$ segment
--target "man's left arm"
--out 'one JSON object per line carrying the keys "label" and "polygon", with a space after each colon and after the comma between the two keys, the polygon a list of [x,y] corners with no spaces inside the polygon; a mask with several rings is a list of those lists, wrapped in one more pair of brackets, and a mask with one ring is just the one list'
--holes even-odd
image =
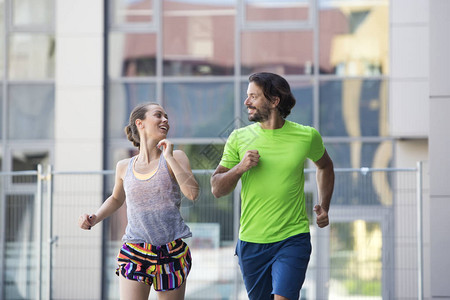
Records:
{"label": "man's left arm", "polygon": [[314,210],[317,215],[317,223],[320,228],[326,227],[329,223],[328,213],[331,199],[333,193],[335,176],[333,163],[326,150],[323,155],[319,160],[314,162],[317,167],[316,176],[318,191],[319,204],[314,206]]}

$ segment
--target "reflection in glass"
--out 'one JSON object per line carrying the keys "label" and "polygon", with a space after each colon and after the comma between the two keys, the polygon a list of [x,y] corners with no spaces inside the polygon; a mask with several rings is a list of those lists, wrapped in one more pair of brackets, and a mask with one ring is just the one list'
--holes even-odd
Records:
{"label": "reflection in glass", "polygon": [[334,163],[334,167],[339,168],[360,168],[364,167],[373,168],[385,168],[392,167],[391,163],[392,155],[392,142],[388,141],[378,142],[369,142],[353,141],[351,142],[326,142],[325,144],[328,152],[332,158]]}
{"label": "reflection in glass", "polygon": [[13,139],[52,139],[54,136],[54,118],[55,104],[54,89],[53,85],[36,85],[29,84],[27,85],[10,85],[8,104],[8,138]]}
{"label": "reflection in glass", "polygon": [[175,147],[182,150],[186,153],[190,160],[191,168],[194,169],[207,170],[211,170],[215,169],[218,165],[221,159],[223,152],[224,144],[214,144],[198,144],[176,145]]}
{"label": "reflection in glass", "polygon": [[128,24],[130,23],[134,24],[141,23],[147,23],[152,22],[154,13],[153,8],[153,0],[112,0],[112,6],[114,9],[112,17],[114,25]]}
{"label": "reflection in glass", "polygon": [[[4,41],[5,30],[4,23],[4,1],[0,1],[0,40],[3,41]],[[4,71],[5,73],[4,58],[5,52],[5,48],[2,42],[2,46],[0,46],[0,79],[3,79],[5,76]]]}
{"label": "reflection in glass", "polygon": [[319,100],[320,102],[320,130],[323,136],[349,136],[353,137],[368,136],[388,136],[388,95],[387,80],[371,79],[350,79],[346,80],[328,80],[320,82]]}
{"label": "reflection in glass", "polygon": [[110,34],[109,47],[109,74],[111,78],[149,76],[156,76],[156,34],[142,33],[127,33],[115,32]]}
{"label": "reflection in glass", "polygon": [[331,223],[330,226],[330,283],[329,292],[337,297],[357,298],[362,300],[377,297],[381,299],[382,283],[382,255],[383,243],[381,227],[379,223],[369,222],[362,220],[359,220],[347,223]]}
{"label": "reflection in glass", "polygon": [[182,138],[199,137],[210,137],[214,138],[221,137],[224,132],[227,131],[229,126],[233,126],[234,104],[233,106],[234,92],[233,83],[169,83],[164,85],[164,107],[169,117],[170,128],[169,137],[178,137]]}
{"label": "reflection in glass", "polygon": [[[12,153],[12,171],[22,171],[37,170],[39,164],[44,166],[49,164],[49,152],[45,150],[20,150],[14,149]],[[36,176],[14,176],[12,179],[13,183],[19,184],[30,183],[34,183],[38,180]]]}
{"label": "reflection in glass", "polygon": [[22,299],[31,298],[37,288],[37,281],[32,279],[37,278],[37,272],[38,268],[29,267],[35,265],[39,258],[37,257],[38,251],[36,237],[39,236],[37,231],[39,228],[37,214],[37,208],[35,204],[35,196],[32,194],[15,194],[13,195],[6,195],[5,200],[5,236],[6,266],[13,266],[7,268],[9,272],[5,272],[5,280],[8,284],[5,291],[6,299],[12,299],[7,296],[14,296],[14,299]]}
{"label": "reflection in glass", "polygon": [[323,74],[332,74],[354,76],[389,75],[389,8],[388,1],[382,0],[376,0],[374,1],[321,1],[319,13],[320,59],[320,72]]}
{"label": "reflection in glass", "polygon": [[242,62],[241,71],[243,75],[264,71],[276,73],[281,75],[296,74],[313,74],[313,35],[312,31],[303,31],[297,32],[293,31],[279,32],[271,32],[243,32],[241,38],[242,43],[241,50],[241,58]]}
{"label": "reflection in glass", "polygon": [[307,20],[310,12],[309,6],[310,0],[277,0],[279,1],[271,0],[266,1],[256,0],[246,0],[246,5],[245,9],[247,21],[262,21],[266,22],[275,21],[303,21]]}
{"label": "reflection in glass", "polygon": [[54,78],[55,68],[55,40],[52,35],[36,34],[29,34],[17,33],[11,35],[10,39],[9,58],[9,79],[31,79],[35,80],[40,79],[49,79]]}
{"label": "reflection in glass", "polygon": [[[3,129],[4,124],[3,123],[3,86],[0,86],[0,138],[2,138],[3,132],[2,127]],[[1,171],[1,166],[0,169]]]}
{"label": "reflection in glass", "polygon": [[37,170],[38,164],[45,165],[49,165],[49,155],[48,151],[44,150],[20,150],[14,149],[12,153],[12,171],[20,171]]}
{"label": "reflection in glass", "polygon": [[[288,80],[293,94],[296,100],[296,103],[292,110],[290,115],[286,119],[303,125],[312,126],[313,122],[313,89],[312,82],[308,81],[294,81]],[[241,113],[242,119],[241,126],[245,126],[250,124],[253,122],[248,121],[248,115],[247,108],[244,104],[244,102],[247,97],[247,91],[248,83],[243,83],[241,86],[241,105],[242,109]]]}
{"label": "reflection in glass", "polygon": [[163,36],[163,45],[164,75],[182,76],[197,75],[232,75],[234,71],[234,42],[235,10],[233,4],[228,1],[214,1],[210,2],[193,0],[188,3],[173,1],[164,1]]}
{"label": "reflection in glass", "polygon": [[54,0],[15,0],[11,1],[13,14],[13,26],[48,26],[54,23]]}
{"label": "reflection in glass", "polygon": [[109,101],[108,110],[108,116],[109,138],[127,138],[124,132],[124,128],[129,122],[129,116],[131,112],[138,104],[148,102],[156,102],[156,88],[155,84],[143,83],[110,83]]}
{"label": "reflection in glass", "polygon": [[392,168],[392,162],[393,150],[392,142],[388,141],[380,142],[367,142],[353,141],[355,142],[325,143],[326,149],[333,161],[335,168],[354,168],[358,170],[353,172],[344,172],[336,173],[335,184],[335,188],[333,194],[333,203],[337,205],[377,205],[392,206],[393,196],[392,190],[393,186],[392,173],[377,171],[362,173],[359,170],[362,167],[378,169]]}

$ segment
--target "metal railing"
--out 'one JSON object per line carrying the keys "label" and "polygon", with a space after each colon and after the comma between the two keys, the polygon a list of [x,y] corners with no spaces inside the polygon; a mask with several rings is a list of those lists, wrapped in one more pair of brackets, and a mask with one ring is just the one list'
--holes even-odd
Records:
{"label": "metal railing", "polygon": [[[0,173],[1,217],[0,263],[3,267],[0,273],[0,299],[118,299],[118,280],[114,273],[116,256],[126,222],[125,206],[90,231],[79,230],[76,220],[80,214],[94,212],[112,191],[114,171],[74,172],[57,172],[48,167],[40,166],[34,171]],[[385,299],[406,298],[419,299],[423,298],[422,225],[422,166],[420,162],[416,168],[400,169],[335,169],[336,177],[335,189],[329,214],[331,223],[326,229],[318,229],[314,222],[313,206],[317,198],[314,170],[305,170],[306,207],[310,217],[313,251],[302,293],[301,299],[353,299]],[[247,299],[234,253],[239,217],[239,196],[237,192],[217,200],[211,195],[209,181],[212,170],[197,170],[193,172],[202,188],[199,199],[195,204],[183,199],[181,212],[193,231],[193,237],[188,240],[193,255],[193,267],[187,283],[186,299]],[[156,299],[153,291],[149,299]]]}

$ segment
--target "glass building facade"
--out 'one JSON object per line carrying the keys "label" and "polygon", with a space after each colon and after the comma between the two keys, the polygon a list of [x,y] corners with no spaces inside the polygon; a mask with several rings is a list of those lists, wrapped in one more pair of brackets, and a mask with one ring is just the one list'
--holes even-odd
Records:
{"label": "glass building facade", "polygon": [[[167,110],[171,126],[169,137],[176,146],[187,153],[194,171],[211,170],[217,166],[226,140],[232,130],[249,124],[244,103],[249,75],[255,72],[266,71],[280,74],[288,80],[298,102],[287,119],[317,128],[324,138],[325,144],[336,168],[386,168],[392,166],[395,140],[389,131],[389,22],[390,2],[386,0],[281,0],[104,0],[104,99],[104,169],[113,170],[117,161],[134,153],[135,149],[127,139],[123,131],[131,111],[140,102],[158,102]],[[0,140],[0,163],[2,172],[34,170],[38,164],[54,164],[56,116],[56,107],[65,105],[56,98],[56,53],[58,46],[55,32],[56,0],[0,0]],[[338,237],[345,244],[333,243],[329,249],[332,260],[339,261],[341,253],[355,249],[358,243],[352,234],[357,231],[363,232],[375,251],[371,258],[380,267],[382,242],[380,221],[343,220],[331,225],[332,239]],[[233,242],[236,227],[230,222],[235,212],[233,195],[226,196],[211,214],[212,198],[208,186],[203,186],[202,197],[188,219],[192,222],[220,222],[220,243]],[[36,180],[32,178],[24,182],[14,182],[12,190],[3,190],[5,215],[14,215],[14,222],[21,223],[36,209],[32,187]],[[351,200],[337,193],[333,197],[338,205],[387,206],[393,204],[381,202],[375,186],[360,192],[361,181],[352,177],[348,179],[355,196]],[[23,231],[6,231],[5,242],[33,241],[33,233],[22,226],[10,226]],[[381,285],[381,272],[366,278]],[[210,174],[198,172],[199,180],[208,184]],[[343,278],[335,269],[332,278]],[[375,288],[374,295],[380,296],[380,288]],[[123,213],[113,217],[123,220]],[[122,236],[111,236],[113,242]],[[368,197],[358,197],[362,192]]]}
{"label": "glass building facade", "polygon": [[249,74],[260,71],[279,73],[288,80],[297,99],[297,103],[288,119],[306,125],[314,126],[322,133],[330,153],[337,167],[389,167],[390,161],[389,152],[377,155],[391,141],[388,126],[389,26],[389,1],[290,1],[220,0],[140,1],[116,0],[108,2],[108,46],[107,50],[108,120],[108,168],[112,168],[121,154],[126,155],[131,146],[124,138],[123,129],[131,109],[138,103],[147,101],[160,102],[168,112],[172,126],[169,136],[177,143],[192,149],[211,144],[223,145],[230,129],[248,124],[244,104]]}

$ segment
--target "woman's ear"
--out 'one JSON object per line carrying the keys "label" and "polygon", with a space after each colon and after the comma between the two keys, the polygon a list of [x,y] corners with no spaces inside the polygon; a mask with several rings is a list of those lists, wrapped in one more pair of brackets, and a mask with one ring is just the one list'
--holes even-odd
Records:
{"label": "woman's ear", "polygon": [[137,128],[141,128],[142,130],[143,126],[143,123],[141,119],[136,119],[135,124]]}

